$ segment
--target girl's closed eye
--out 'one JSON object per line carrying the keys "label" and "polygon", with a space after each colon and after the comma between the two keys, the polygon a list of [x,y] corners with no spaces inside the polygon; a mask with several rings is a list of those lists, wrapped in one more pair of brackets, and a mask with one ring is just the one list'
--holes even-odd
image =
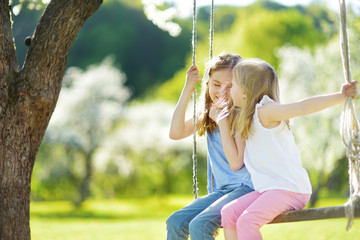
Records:
{"label": "girl's closed eye", "polygon": [[215,80],[213,83],[213,86],[216,87],[220,87],[221,85],[221,83]]}

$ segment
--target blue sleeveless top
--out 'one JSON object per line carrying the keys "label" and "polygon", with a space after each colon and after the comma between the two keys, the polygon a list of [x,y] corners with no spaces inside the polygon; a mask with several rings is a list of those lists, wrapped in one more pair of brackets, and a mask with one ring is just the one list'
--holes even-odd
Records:
{"label": "blue sleeveless top", "polygon": [[214,176],[214,191],[226,188],[235,188],[240,186],[245,185],[253,189],[254,188],[251,179],[250,175],[245,165],[240,169],[236,171],[231,170],[230,166],[227,160],[223,149],[220,132],[218,127],[211,133],[213,134],[207,133],[207,170],[207,188],[209,193],[212,192],[211,179],[212,172]]}

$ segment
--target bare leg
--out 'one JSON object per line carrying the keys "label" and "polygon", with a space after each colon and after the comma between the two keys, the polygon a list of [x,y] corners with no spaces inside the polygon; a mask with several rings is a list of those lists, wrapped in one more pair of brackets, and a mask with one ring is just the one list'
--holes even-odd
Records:
{"label": "bare leg", "polygon": [[235,240],[239,239],[237,237],[237,233],[235,228],[229,228],[225,227],[223,228],[225,239],[226,240]]}

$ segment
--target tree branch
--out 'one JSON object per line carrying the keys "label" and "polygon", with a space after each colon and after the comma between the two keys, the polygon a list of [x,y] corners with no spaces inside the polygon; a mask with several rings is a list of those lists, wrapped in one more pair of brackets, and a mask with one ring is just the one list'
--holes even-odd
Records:
{"label": "tree branch", "polygon": [[9,0],[2,0],[0,3],[0,88],[2,98],[3,96],[3,89],[6,88],[7,83],[5,83],[5,76],[9,76],[8,75],[18,71],[18,64],[16,56],[14,40],[12,35],[11,28],[12,23],[11,18],[9,6]]}
{"label": "tree branch", "polygon": [[92,15],[98,8],[103,0],[52,0],[47,7],[37,27],[28,50],[23,69],[20,74],[23,84],[24,93],[33,99],[38,98],[55,106],[61,87],[62,80],[66,66],[67,61],[70,48],[86,19]]}

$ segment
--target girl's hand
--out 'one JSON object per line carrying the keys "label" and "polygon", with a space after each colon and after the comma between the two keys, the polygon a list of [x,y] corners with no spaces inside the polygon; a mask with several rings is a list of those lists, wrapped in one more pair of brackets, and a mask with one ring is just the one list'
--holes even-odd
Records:
{"label": "girl's hand", "polygon": [[195,89],[196,83],[200,81],[200,77],[199,72],[196,66],[190,66],[186,74],[186,78],[185,87],[188,87],[192,89],[193,90]]}
{"label": "girl's hand", "polygon": [[341,93],[346,97],[352,97],[350,98],[355,99],[358,94],[357,83],[357,81],[356,80],[352,81],[353,82],[343,84],[341,88]]}
{"label": "girl's hand", "polygon": [[210,107],[209,116],[210,118],[218,124],[220,121],[228,117],[229,116],[229,112],[228,107],[220,108],[215,105],[213,105]]}

